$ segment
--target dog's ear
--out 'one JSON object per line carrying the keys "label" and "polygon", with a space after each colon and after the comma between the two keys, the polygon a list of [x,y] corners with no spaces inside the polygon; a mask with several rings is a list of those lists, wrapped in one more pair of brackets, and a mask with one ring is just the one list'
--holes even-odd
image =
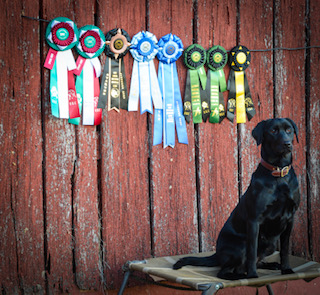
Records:
{"label": "dog's ear", "polygon": [[299,130],[298,132],[298,128],[293,120],[289,118],[286,118],[286,120],[288,120],[291,124],[294,130],[294,134],[295,132],[297,142],[299,143],[298,134]]}
{"label": "dog's ear", "polygon": [[263,141],[263,135],[266,122],[264,119],[263,121],[259,122],[256,127],[252,130],[252,135],[256,141],[258,147]]}

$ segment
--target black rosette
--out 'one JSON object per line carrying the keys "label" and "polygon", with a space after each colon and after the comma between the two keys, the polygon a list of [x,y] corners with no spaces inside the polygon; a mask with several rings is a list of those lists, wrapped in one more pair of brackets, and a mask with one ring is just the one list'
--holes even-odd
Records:
{"label": "black rosette", "polygon": [[243,71],[247,69],[250,64],[251,60],[251,54],[248,48],[242,45],[240,45],[231,49],[230,53],[230,57],[229,59],[231,68],[235,71]]}
{"label": "black rosette", "polygon": [[130,48],[131,43],[131,39],[127,32],[120,28],[116,28],[107,32],[105,38],[106,39],[104,51],[107,57],[104,68],[102,79],[100,95],[99,94],[98,108],[104,108],[108,104],[108,110],[115,109],[118,113],[120,108],[127,110],[128,108],[128,100],[127,87],[124,64],[122,58],[126,55]]}
{"label": "black rosette", "polygon": [[215,71],[222,69],[226,64],[228,59],[227,51],[221,46],[217,45],[215,46],[214,46],[207,51],[207,65],[210,70]]}
{"label": "black rosette", "polygon": [[236,112],[237,123],[246,123],[246,113],[250,121],[256,112],[253,103],[250,91],[248,82],[245,71],[250,64],[251,60],[251,54],[248,48],[242,45],[238,45],[231,49],[230,54],[229,63],[230,61],[231,70],[229,75],[228,86],[229,93],[228,98],[227,116],[230,121],[233,122]]}
{"label": "black rosette", "polygon": [[184,64],[190,69],[193,70],[197,69],[204,65],[206,61],[206,52],[204,48],[201,45],[197,44],[192,44],[184,50],[183,57]]}
{"label": "black rosette", "polygon": [[128,33],[124,30],[120,28],[115,28],[115,29],[108,31],[106,35],[106,39],[105,54],[109,57],[113,58],[114,59],[118,59],[122,58],[126,55],[130,48],[130,45],[131,39]]}

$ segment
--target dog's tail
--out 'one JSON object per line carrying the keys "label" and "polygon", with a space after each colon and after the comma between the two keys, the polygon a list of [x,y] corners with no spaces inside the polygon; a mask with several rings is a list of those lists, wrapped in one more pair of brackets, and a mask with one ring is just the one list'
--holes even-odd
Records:
{"label": "dog's tail", "polygon": [[182,258],[179,260],[173,265],[173,269],[179,269],[184,266],[188,265],[197,266],[205,266],[209,267],[218,266],[219,264],[217,260],[216,254],[211,255],[213,256],[201,257],[186,257]]}

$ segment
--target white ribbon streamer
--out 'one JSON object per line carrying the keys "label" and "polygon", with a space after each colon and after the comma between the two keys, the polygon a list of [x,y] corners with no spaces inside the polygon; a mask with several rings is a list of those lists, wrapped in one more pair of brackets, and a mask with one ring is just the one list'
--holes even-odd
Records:
{"label": "white ribbon streamer", "polygon": [[128,102],[128,111],[136,111],[138,110],[139,92],[139,70],[138,61],[134,60],[133,65],[131,80],[130,90]]}
{"label": "white ribbon streamer", "polygon": [[94,125],[94,68],[91,62],[86,61],[83,68],[83,121],[83,125]]}

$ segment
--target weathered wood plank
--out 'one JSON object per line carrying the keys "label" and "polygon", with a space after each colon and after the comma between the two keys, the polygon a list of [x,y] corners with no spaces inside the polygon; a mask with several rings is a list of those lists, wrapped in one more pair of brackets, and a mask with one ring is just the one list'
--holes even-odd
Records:
{"label": "weathered wood plank", "polygon": [[[62,292],[71,292],[75,287],[74,283],[75,279],[73,269],[73,249],[74,245],[72,227],[72,197],[73,193],[71,180],[73,179],[76,160],[75,135],[75,127],[66,120],[56,118],[51,115],[49,87],[49,70],[44,69],[44,95],[43,99],[44,111],[43,120],[45,160],[45,164],[44,179],[46,215],[46,264],[48,287],[53,293]],[[58,5],[56,1],[47,0],[43,2],[43,18],[50,20],[57,17],[62,16],[67,17],[74,21],[74,3],[69,1],[60,1]],[[45,42],[44,47],[44,59],[49,49],[49,47]]]}
{"label": "weathered wood plank", "polygon": [[[260,147],[257,147],[256,143],[251,133],[255,126],[262,120],[273,118],[273,111],[274,107],[273,100],[273,55],[270,50],[269,52],[251,52],[251,63],[246,72],[252,97],[256,110],[256,114],[251,121],[239,125],[240,133],[240,150],[241,172],[241,185],[242,195],[246,190],[251,180],[251,176],[260,161]],[[273,17],[273,7],[271,1],[256,1],[248,0],[246,1],[241,1],[240,8],[240,44],[246,46],[249,50],[260,49],[271,49],[273,46],[273,33],[272,29]]]}
{"label": "weathered wood plank", "polygon": [[[154,255],[158,256],[163,255],[170,255],[198,251],[197,212],[196,186],[195,169],[195,151],[193,130],[193,124],[187,125],[188,141],[188,145],[181,144],[176,140],[175,148],[168,147],[164,150],[162,145],[152,146],[152,166],[151,171],[152,173],[151,192],[153,200],[152,208],[153,212],[153,229]],[[193,3],[190,1],[150,1],[149,8],[149,18],[148,27],[150,31],[156,35],[158,39],[171,32],[179,37],[182,41],[185,47],[189,46],[192,42],[192,11]],[[186,71],[181,58],[177,62],[178,72],[182,97],[184,92],[185,84]],[[151,125],[153,131],[153,117]]]}
{"label": "weathered wood plank", "polygon": [[[148,149],[147,114],[140,115],[140,111],[136,112],[128,112],[120,109],[120,114],[113,110],[109,112],[104,110],[100,136],[101,146],[101,182],[102,204],[102,218],[103,225],[102,234],[105,250],[102,264],[105,271],[106,284],[108,288],[115,288],[119,286],[123,277],[122,266],[128,260],[142,259],[151,255],[150,244],[149,200],[148,195],[149,188],[148,163],[149,154]],[[100,2],[98,8],[98,25],[105,33],[110,30],[119,27],[127,31],[131,37],[141,30],[145,30],[145,24],[146,12],[145,1],[137,1],[131,2],[121,1]],[[129,52],[124,58],[128,90],[129,92],[133,60]]]}
{"label": "weathered wood plank", "polygon": [[[309,155],[308,153],[309,160],[308,173],[310,184],[309,190],[310,202],[310,208],[312,236],[312,243],[313,257],[316,261],[320,261],[320,204],[319,195],[320,185],[319,187],[320,179],[320,142],[319,138],[320,130],[320,102],[319,98],[320,88],[319,84],[320,82],[320,77],[319,66],[320,58],[319,49],[310,49],[310,79],[309,83],[310,97],[309,113],[308,129],[309,133]],[[319,35],[320,37],[319,20],[320,10],[319,1],[310,1],[310,46],[319,46],[320,40]]]}
{"label": "weathered wood plank", "polygon": [[[199,156],[198,163],[199,167],[200,191],[201,229],[201,235],[202,251],[212,250],[215,246],[218,235],[224,223],[235,206],[238,201],[238,174],[237,151],[237,134],[236,123],[232,124],[226,117],[220,124],[214,124],[207,122],[198,125],[199,137]],[[229,51],[236,44],[236,1],[231,0],[229,1],[198,1],[197,26],[198,37],[196,41],[206,49],[208,49],[215,45],[220,45]],[[230,67],[227,65],[224,69],[227,81]],[[227,92],[224,93],[225,107],[227,100]]]}
{"label": "weathered wood plank", "polygon": [[39,62],[39,23],[22,18],[21,14],[38,16],[39,8],[37,2],[31,7],[26,7],[25,1],[3,1],[1,13],[0,46],[1,55],[0,62],[1,85],[0,130],[0,157],[1,161],[0,170],[0,189],[1,195],[0,214],[0,288],[2,293],[9,294],[29,294],[33,292],[43,292],[45,285],[42,273],[44,269],[43,238],[42,169],[42,144],[40,91]]}
{"label": "weathered wood plank", "polygon": [[[80,289],[98,289],[101,287],[100,280],[99,261],[100,255],[100,231],[98,189],[98,134],[95,126],[87,126],[79,125],[76,129],[76,160],[74,168],[73,190],[74,246],[75,273],[76,283]],[[91,1],[77,1],[75,20],[78,28],[87,25],[92,25],[95,21],[95,3]]]}
{"label": "weathered wood plank", "polygon": [[[276,80],[275,91],[275,103],[276,117],[288,117],[294,120],[299,129],[299,144],[294,143],[293,163],[300,185],[301,200],[299,209],[296,215],[294,230],[292,237],[293,251],[298,254],[306,256],[308,251],[307,211],[306,172],[306,157],[305,153],[306,141],[306,133],[305,124],[306,120],[305,99],[305,64],[304,51],[301,50],[291,51],[280,50],[275,53],[275,76]],[[303,47],[305,44],[305,3],[300,1],[294,1],[289,3],[286,1],[276,1],[275,6],[276,12],[275,43],[275,47],[287,47],[291,48],[298,47]]]}

